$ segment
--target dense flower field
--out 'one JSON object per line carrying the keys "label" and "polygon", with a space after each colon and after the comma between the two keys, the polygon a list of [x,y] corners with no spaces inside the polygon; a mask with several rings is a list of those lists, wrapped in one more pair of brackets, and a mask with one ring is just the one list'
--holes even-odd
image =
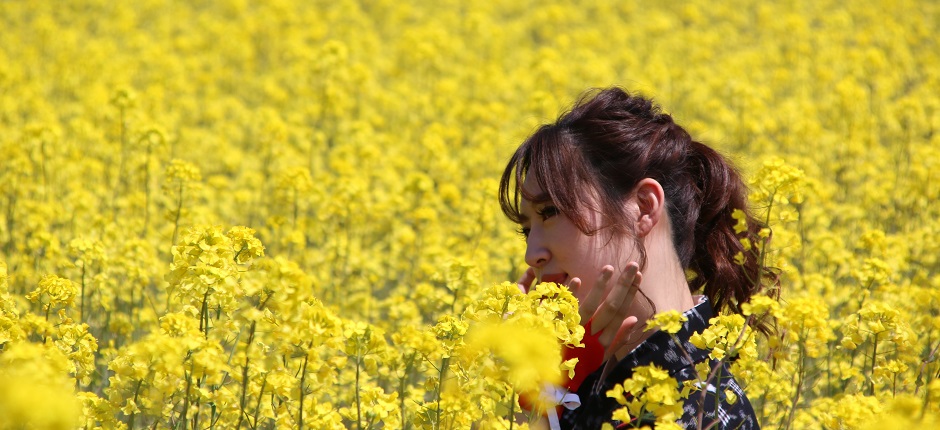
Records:
{"label": "dense flower field", "polygon": [[571,296],[551,284],[523,296],[511,282],[523,271],[524,242],[499,211],[495,193],[499,174],[512,150],[538,124],[552,119],[589,87],[619,85],[652,96],[697,137],[729,154],[747,174],[754,208],[772,225],[773,239],[761,255],[782,273],[780,305],[762,307],[777,316],[778,334],[743,347],[724,347],[739,356],[734,366],[765,428],[921,428],[940,424],[940,204],[940,48],[936,39],[940,3],[908,0],[675,2],[593,1],[553,5],[540,1],[135,1],[73,0],[58,2],[0,1],[0,360],[0,429],[41,428],[526,428],[513,422],[518,394],[559,373],[558,341],[576,344],[582,333]]}

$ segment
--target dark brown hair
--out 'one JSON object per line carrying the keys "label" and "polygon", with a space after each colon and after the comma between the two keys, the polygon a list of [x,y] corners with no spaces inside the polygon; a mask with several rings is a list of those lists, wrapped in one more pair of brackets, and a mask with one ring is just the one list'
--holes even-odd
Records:
{"label": "dark brown hair", "polygon": [[[741,313],[740,305],[748,301],[767,281],[769,272],[762,270],[756,253],[744,250],[739,238],[747,238],[757,247],[762,242],[757,233],[763,225],[752,216],[747,203],[747,189],[736,169],[721,155],[711,148],[692,139],[688,133],[649,99],[630,94],[618,87],[587,94],[568,112],[561,115],[555,123],[543,125],[519,147],[508,163],[501,178],[499,196],[502,211],[514,222],[521,223],[520,195],[530,200],[535,196],[524,195],[521,185],[527,174],[532,174],[557,208],[583,232],[590,235],[609,228],[614,232],[634,236],[641,254],[641,269],[646,265],[645,249],[628,224],[623,202],[643,178],[653,178],[664,188],[667,211],[672,226],[673,242],[683,268],[696,274],[689,282],[691,292],[703,290],[717,309]],[[747,213],[747,231],[736,235],[732,213],[737,208]],[[591,225],[585,207],[601,213],[601,225]],[[745,257],[745,265],[736,264],[734,258],[741,251]],[[593,199],[583,190],[594,190]],[[591,200],[601,207],[590,207]]]}

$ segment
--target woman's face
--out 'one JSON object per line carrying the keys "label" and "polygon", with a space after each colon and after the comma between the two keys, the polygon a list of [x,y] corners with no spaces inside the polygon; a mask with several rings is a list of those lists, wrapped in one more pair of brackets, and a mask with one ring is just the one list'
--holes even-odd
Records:
{"label": "woman's face", "polygon": [[[522,199],[520,209],[523,216],[522,229],[527,244],[525,260],[528,265],[535,268],[538,279],[542,282],[553,282],[564,285],[577,276],[581,282],[581,287],[572,292],[579,300],[583,300],[600,275],[602,268],[606,265],[612,265],[614,269],[612,285],[628,262],[638,258],[633,241],[625,237],[611,237],[605,230],[590,236],[579,230],[568,217],[562,214],[549,199],[547,194],[530,174],[523,183],[524,195],[534,196],[533,200]],[[600,214],[589,208],[581,209],[592,212],[588,219],[596,224],[600,219]]]}

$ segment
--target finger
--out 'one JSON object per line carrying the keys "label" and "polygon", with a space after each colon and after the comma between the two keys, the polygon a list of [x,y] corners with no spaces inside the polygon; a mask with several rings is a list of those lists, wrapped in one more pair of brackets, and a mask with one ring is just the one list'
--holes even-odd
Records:
{"label": "finger", "polygon": [[625,345],[618,347],[612,347],[614,345],[624,343],[628,335],[637,323],[637,317],[631,316],[624,320],[615,338],[615,342],[610,349],[606,347],[604,359],[605,365],[597,382],[606,380],[609,373],[618,363],[620,358],[624,357],[630,352]]}
{"label": "finger", "polygon": [[518,287],[523,293],[527,293],[532,284],[536,280],[536,275],[535,271],[533,267],[529,267],[517,282]]}
{"label": "finger", "polygon": [[[577,298],[582,285],[580,278],[576,277],[570,279],[566,285],[569,291]],[[580,298],[578,301],[579,309],[578,307],[579,315],[583,325],[588,320],[586,319],[590,317],[590,313],[586,312],[582,306],[583,302]]]}
{"label": "finger", "polygon": [[581,278],[575,277],[568,281],[566,285],[567,289],[572,292],[572,294],[576,295],[576,292],[580,289],[581,283],[580,279]]}
{"label": "finger", "polygon": [[[582,320],[593,317],[604,295],[607,285],[613,274],[613,266],[607,265],[601,269],[600,277],[599,275],[594,284],[583,301],[581,301],[579,308],[579,312],[582,316]],[[592,327],[604,327],[592,322]]]}
{"label": "finger", "polygon": [[616,333],[609,347],[605,348],[605,352],[604,361],[610,359],[613,354],[625,346],[627,340],[633,329],[637,325],[638,319],[634,316],[630,316],[623,321]]}
{"label": "finger", "polygon": [[613,361],[617,362],[625,357],[627,357],[625,356],[631,352],[631,350],[628,346],[624,345],[620,349],[616,351],[613,357]]}
{"label": "finger", "polygon": [[[610,278],[614,276],[614,266],[607,265],[602,268],[600,273],[587,295],[582,306],[578,308],[579,312],[583,312],[588,318],[593,319],[597,318],[597,311],[607,293],[607,285],[610,281]],[[593,335],[606,326],[608,321],[593,321],[591,333]]]}
{"label": "finger", "polygon": [[639,287],[642,281],[642,272],[637,271],[630,285],[627,289],[627,295],[625,301],[625,309],[629,309],[632,305],[639,290]]}
{"label": "finger", "polygon": [[[618,280],[617,288],[619,288],[618,293],[621,291],[626,291],[625,297],[620,304],[605,331],[598,339],[605,347],[609,351],[617,350],[618,345],[617,337],[621,335],[621,331],[629,313],[634,299],[638,291],[642,278],[642,274],[638,270],[638,265],[635,263],[631,263],[625,268],[624,272]],[[616,332],[613,327],[618,321],[621,322],[621,326]],[[620,297],[614,297],[610,299],[616,301]]]}
{"label": "finger", "polygon": [[605,330],[604,338],[608,341],[612,340],[614,333],[610,333],[605,327],[613,321],[619,322],[625,319],[628,306],[624,305],[638,272],[638,265],[632,261],[627,266],[614,286],[597,308],[592,318],[592,328],[595,332],[602,329]]}

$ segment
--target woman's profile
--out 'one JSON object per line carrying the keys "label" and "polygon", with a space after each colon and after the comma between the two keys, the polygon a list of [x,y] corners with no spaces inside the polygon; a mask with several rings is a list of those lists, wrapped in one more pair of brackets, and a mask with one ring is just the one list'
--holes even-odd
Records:
{"label": "woman's profile", "polygon": [[[535,282],[554,282],[567,286],[578,299],[588,347],[577,352],[579,361],[574,378],[563,387],[579,401],[551,413],[552,426],[567,429],[599,429],[605,423],[626,428],[646,422],[620,423],[610,417],[620,405],[605,392],[631,376],[635,367],[654,364],[668,371],[678,382],[695,380],[695,364],[708,361],[708,351],[696,349],[688,340],[693,333],[703,331],[718,311],[737,312],[760,288],[761,270],[755,257],[736,262],[733,257],[743,250],[740,237],[755,237],[760,225],[747,210],[746,188],[739,174],[721,154],[695,140],[650,100],[614,87],[584,97],[553,123],[542,126],[519,146],[505,168],[500,185],[500,203],[505,214],[520,226],[526,242],[525,260],[529,268],[518,283],[525,290]],[[758,429],[756,416],[742,389],[726,367],[707,389],[715,395],[689,397],[677,422],[683,428]],[[656,313],[677,310],[688,319],[676,335],[683,349],[667,333],[643,330],[646,321]],[[746,212],[749,230],[736,235],[734,210]]]}

